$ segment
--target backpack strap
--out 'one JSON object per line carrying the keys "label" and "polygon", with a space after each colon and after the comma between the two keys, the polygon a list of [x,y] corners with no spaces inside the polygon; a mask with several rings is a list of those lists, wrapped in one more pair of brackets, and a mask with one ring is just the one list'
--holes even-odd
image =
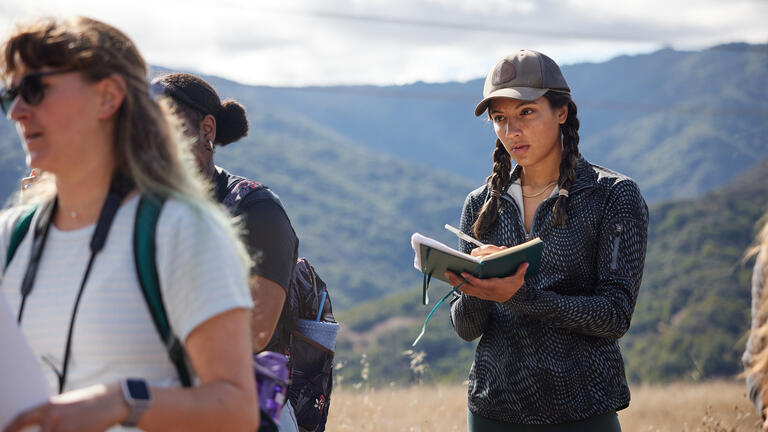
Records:
{"label": "backpack strap", "polygon": [[35,212],[36,212],[38,206],[36,205],[27,210],[20,216],[15,225],[12,234],[7,252],[5,264],[4,268],[7,268],[14,256],[16,251],[23,240],[28,231]]}
{"label": "backpack strap", "polygon": [[156,254],[155,239],[157,223],[165,200],[157,197],[142,196],[138,205],[134,231],[134,255],[137,274],[142,291],[144,297],[156,328],[167,350],[171,361],[175,367],[183,387],[188,387],[192,385],[190,374],[184,359],[184,347],[172,330],[164,307],[155,258]]}

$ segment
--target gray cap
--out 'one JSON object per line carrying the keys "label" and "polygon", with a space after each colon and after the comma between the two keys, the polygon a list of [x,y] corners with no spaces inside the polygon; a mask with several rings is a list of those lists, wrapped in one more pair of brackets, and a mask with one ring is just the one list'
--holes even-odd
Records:
{"label": "gray cap", "polygon": [[485,82],[482,101],[478,104],[475,110],[475,115],[480,116],[486,111],[491,99],[502,97],[523,100],[536,100],[550,90],[570,94],[570,90],[557,64],[549,57],[541,53],[530,50],[521,50],[499,60],[490,71]]}

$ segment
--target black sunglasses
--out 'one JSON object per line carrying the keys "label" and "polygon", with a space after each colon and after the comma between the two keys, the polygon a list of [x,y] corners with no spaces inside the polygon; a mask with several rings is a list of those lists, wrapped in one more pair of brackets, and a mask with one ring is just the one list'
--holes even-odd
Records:
{"label": "black sunglasses", "polygon": [[40,104],[44,97],[44,93],[46,86],[43,82],[42,77],[47,76],[66,73],[75,71],[77,69],[64,69],[60,70],[30,73],[22,77],[18,85],[0,90],[0,108],[2,108],[3,113],[7,115],[16,97],[20,95],[27,104],[33,106]]}

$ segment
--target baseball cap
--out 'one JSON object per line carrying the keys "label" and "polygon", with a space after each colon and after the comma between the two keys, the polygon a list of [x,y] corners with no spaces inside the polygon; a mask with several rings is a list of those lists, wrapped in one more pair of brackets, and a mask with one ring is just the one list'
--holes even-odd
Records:
{"label": "baseball cap", "polygon": [[537,51],[523,49],[513,54],[508,55],[497,62],[486,77],[483,92],[483,100],[476,106],[475,115],[480,116],[486,111],[491,99],[502,97],[524,100],[534,100],[542,96],[549,90],[569,94],[570,90],[557,64],[549,57]]}

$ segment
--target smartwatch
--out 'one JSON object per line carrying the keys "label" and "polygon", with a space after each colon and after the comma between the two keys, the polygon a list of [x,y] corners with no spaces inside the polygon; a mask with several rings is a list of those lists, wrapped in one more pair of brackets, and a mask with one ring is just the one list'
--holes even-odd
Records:
{"label": "smartwatch", "polygon": [[129,378],[121,381],[121,385],[124,399],[129,407],[129,413],[125,419],[121,422],[121,426],[132,427],[137,427],[140,419],[149,406],[151,401],[151,395],[149,387],[144,379],[134,378]]}

